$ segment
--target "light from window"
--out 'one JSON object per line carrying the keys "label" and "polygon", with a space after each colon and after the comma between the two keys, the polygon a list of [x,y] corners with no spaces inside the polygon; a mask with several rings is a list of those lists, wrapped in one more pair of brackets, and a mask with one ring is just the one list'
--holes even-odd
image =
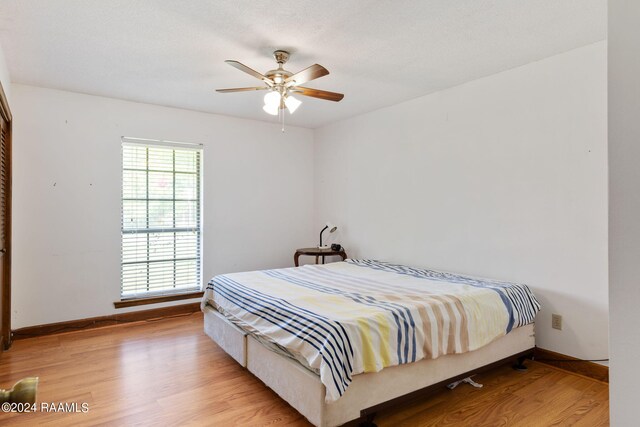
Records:
{"label": "light from window", "polygon": [[122,273],[121,298],[126,299],[197,291],[201,288],[201,146],[123,138],[122,152],[123,168],[122,203]]}

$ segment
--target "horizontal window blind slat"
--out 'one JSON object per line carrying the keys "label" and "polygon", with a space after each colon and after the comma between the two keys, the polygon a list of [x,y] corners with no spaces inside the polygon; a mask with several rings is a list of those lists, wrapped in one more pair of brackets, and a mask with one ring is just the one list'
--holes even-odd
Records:
{"label": "horizontal window blind slat", "polygon": [[200,232],[200,228],[185,227],[181,228],[131,228],[122,230],[122,234],[138,234],[171,233],[191,233],[195,234]]}
{"label": "horizontal window blind slat", "polygon": [[124,197],[123,201],[169,201],[190,202],[197,202],[200,200],[196,198],[186,199],[182,199],[178,198],[174,199],[170,198],[160,198],[156,199],[150,198],[149,199],[143,198],[130,198]]}
{"label": "horizontal window blind slat", "polygon": [[125,297],[199,290],[201,285],[201,151],[199,147],[165,143],[157,145],[147,140],[131,143],[123,137],[122,235],[122,257],[121,261],[122,271],[121,296]]}
{"label": "horizontal window blind slat", "polygon": [[127,262],[123,262],[122,265],[139,264],[147,264],[163,262],[167,262],[169,261],[175,263],[175,262],[184,261],[198,260],[198,258],[196,257],[186,257],[184,258],[178,258],[168,259],[151,260],[141,261]]}

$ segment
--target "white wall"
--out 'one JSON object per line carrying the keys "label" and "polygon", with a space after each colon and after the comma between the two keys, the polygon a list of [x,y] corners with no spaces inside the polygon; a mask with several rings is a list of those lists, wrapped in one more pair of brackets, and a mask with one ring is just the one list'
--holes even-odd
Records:
{"label": "white wall", "polygon": [[[544,307],[537,321],[537,343],[541,347],[581,358],[606,358],[608,354],[606,42],[601,42],[443,91],[324,127],[315,131],[316,225],[330,219],[341,228],[331,239],[344,243],[349,256],[383,260],[526,283],[532,287]],[[551,329],[551,313],[562,314],[565,328],[561,331]]]}
{"label": "white wall", "polygon": [[2,86],[8,101],[11,103],[11,86],[10,81],[11,81],[9,72],[8,68],[2,47],[0,43],[0,82]]}
{"label": "white wall", "polygon": [[640,17],[640,2],[610,0],[609,5],[609,35],[608,39],[609,65],[609,198],[610,335],[611,362],[610,381],[611,426],[630,426],[638,424],[637,396],[640,373],[636,368],[640,347],[640,270],[640,95],[640,31],[638,24]]}
{"label": "white wall", "polygon": [[[13,328],[112,314],[126,309],[115,311],[112,303],[119,299],[120,274],[121,136],[204,143],[204,206],[203,277],[206,282],[215,274],[243,270],[292,266],[294,249],[316,241],[313,224],[313,133],[307,129],[288,127],[285,134],[274,124],[13,84],[14,146],[13,265]],[[155,305],[135,308],[139,310],[159,307]]]}

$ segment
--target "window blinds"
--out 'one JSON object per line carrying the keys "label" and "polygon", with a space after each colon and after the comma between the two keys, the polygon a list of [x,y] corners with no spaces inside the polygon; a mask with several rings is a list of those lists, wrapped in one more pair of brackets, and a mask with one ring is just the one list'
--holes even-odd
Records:
{"label": "window blinds", "polygon": [[195,145],[123,138],[122,151],[123,168],[122,195],[122,274],[121,295],[123,299],[196,291],[201,289],[201,146]]}

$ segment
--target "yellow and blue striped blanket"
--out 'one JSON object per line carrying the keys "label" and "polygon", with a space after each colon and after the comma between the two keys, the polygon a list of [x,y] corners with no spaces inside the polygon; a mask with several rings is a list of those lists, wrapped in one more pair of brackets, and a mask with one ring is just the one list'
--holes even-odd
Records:
{"label": "yellow and blue striped blanket", "polygon": [[209,303],[248,331],[285,349],[319,372],[320,378],[327,391],[326,402],[337,400],[345,391],[355,374],[378,371],[389,366],[414,362],[426,358],[433,359],[442,355],[472,351],[486,345],[517,327],[533,322],[540,305],[527,286],[369,260],[349,260],[331,264],[227,274],[214,277],[207,286],[203,303]]}

